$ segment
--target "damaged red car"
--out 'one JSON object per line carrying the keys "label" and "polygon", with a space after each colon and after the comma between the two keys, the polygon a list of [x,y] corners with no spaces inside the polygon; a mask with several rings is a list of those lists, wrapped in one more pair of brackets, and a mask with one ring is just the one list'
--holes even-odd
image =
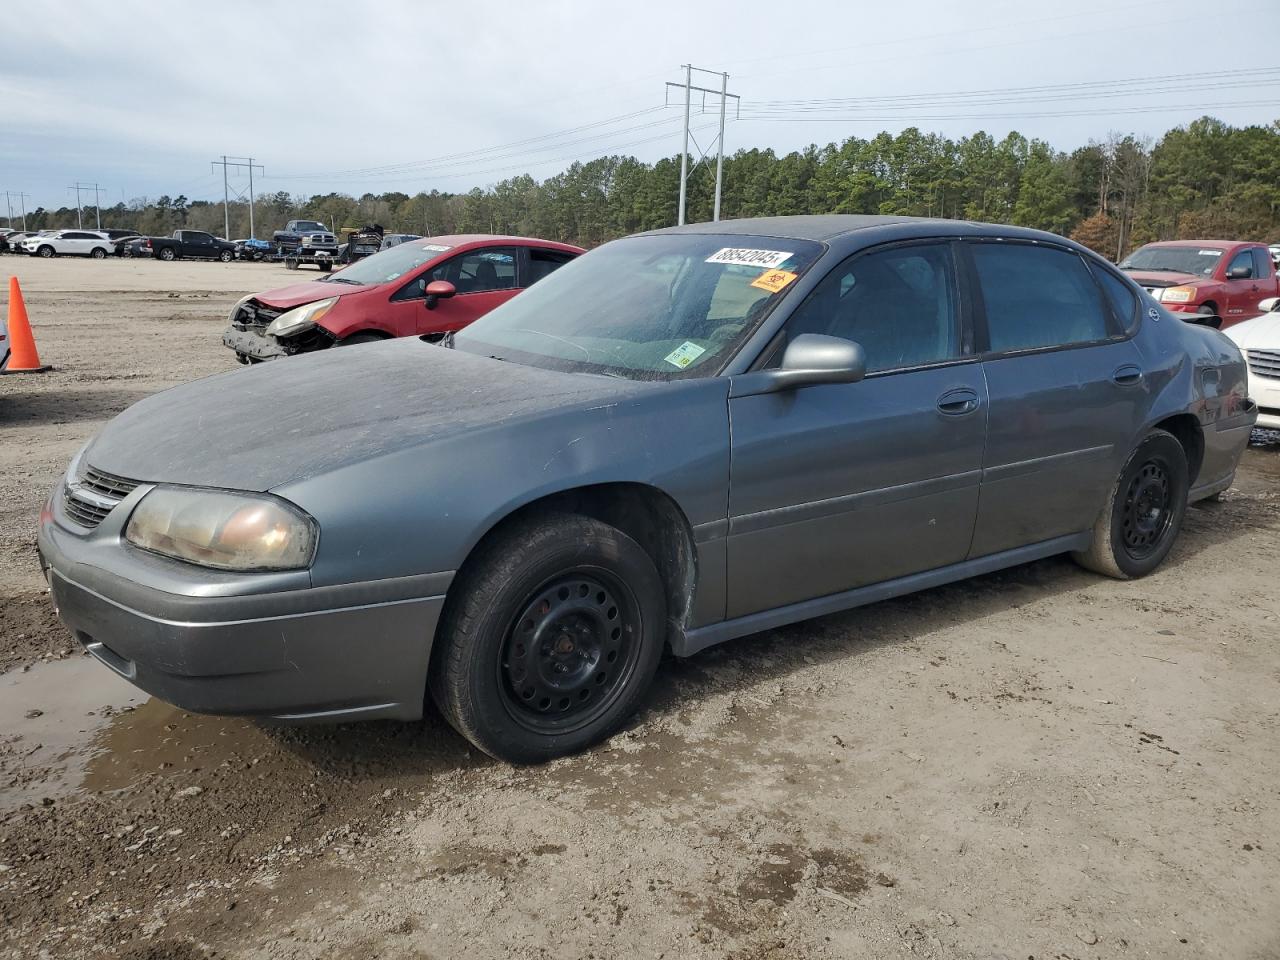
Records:
{"label": "damaged red car", "polygon": [[344,269],[316,279],[243,298],[232,307],[222,341],[244,364],[323,349],[396,337],[415,336],[437,339],[472,322],[584,252],[580,247],[532,238],[484,235],[454,235],[413,240],[368,257]]}

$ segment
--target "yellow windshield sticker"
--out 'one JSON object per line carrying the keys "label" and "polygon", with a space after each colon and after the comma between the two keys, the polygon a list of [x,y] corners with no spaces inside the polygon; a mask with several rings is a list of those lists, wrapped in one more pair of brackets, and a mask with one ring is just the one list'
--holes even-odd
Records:
{"label": "yellow windshield sticker", "polygon": [[782,290],[788,285],[797,279],[797,274],[788,271],[778,270],[770,270],[755,279],[749,286],[765,290],[771,293],[776,293]]}
{"label": "yellow windshield sticker", "polygon": [[668,363],[681,369],[685,369],[707,350],[703,347],[686,340],[682,345],[674,350],[663,359]]}

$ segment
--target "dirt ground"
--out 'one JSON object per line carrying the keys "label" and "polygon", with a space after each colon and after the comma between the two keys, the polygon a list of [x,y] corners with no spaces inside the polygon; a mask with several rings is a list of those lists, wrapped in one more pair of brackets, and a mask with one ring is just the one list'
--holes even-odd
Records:
{"label": "dirt ground", "polygon": [[1098,578],[1059,558],[760,635],[663,666],[648,710],[598,750],[536,768],[513,768],[476,754],[435,715],[419,723],[285,728],[194,716],[149,699],[79,652],[51,614],[34,557],[33,528],[45,495],[78,446],[110,417],[146,394],[234,365],[218,338],[229,305],[241,295],[299,278],[265,265],[4,259],[0,271],[20,275],[48,375],[0,378],[0,721],[0,956],[149,960],[363,958],[1006,958],[1274,958],[1280,955],[1280,485],[1280,439],[1259,435],[1224,501],[1193,508],[1172,557],[1156,575],[1130,584]]}

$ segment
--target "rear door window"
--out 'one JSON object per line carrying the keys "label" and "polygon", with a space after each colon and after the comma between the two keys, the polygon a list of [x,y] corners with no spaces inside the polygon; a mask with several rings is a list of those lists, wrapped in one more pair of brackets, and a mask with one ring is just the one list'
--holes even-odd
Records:
{"label": "rear door window", "polygon": [[970,248],[985,311],[989,350],[998,353],[1074,345],[1107,340],[1111,334],[1099,289],[1081,258],[1075,253],[1057,248],[1022,243],[972,242]]}
{"label": "rear door window", "polygon": [[1131,331],[1136,323],[1138,301],[1136,295],[1128,285],[1105,268],[1094,266],[1094,272],[1113,311],[1122,328],[1127,332]]}
{"label": "rear door window", "polygon": [[573,254],[561,251],[533,247],[529,249],[528,275],[524,286],[529,286],[548,275],[574,258]]}
{"label": "rear door window", "polygon": [[1272,271],[1271,258],[1268,250],[1260,248],[1253,248],[1252,252],[1254,261],[1254,276],[1257,278],[1266,278],[1270,276]]}

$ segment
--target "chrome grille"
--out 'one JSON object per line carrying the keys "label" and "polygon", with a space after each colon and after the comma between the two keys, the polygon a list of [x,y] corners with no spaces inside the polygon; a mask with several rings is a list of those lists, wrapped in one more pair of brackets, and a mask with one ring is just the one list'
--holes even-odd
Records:
{"label": "chrome grille", "polygon": [[1253,375],[1265,378],[1280,380],[1280,350],[1247,350],[1246,357],[1250,371]]}
{"label": "chrome grille", "polygon": [[63,503],[66,514],[75,523],[88,529],[96,528],[110,513],[113,508],[138,486],[138,482],[117,476],[88,466],[83,477],[65,486]]}
{"label": "chrome grille", "polygon": [[118,501],[123,499],[138,486],[137,482],[98,470],[92,467],[87,467],[81,486]]}

